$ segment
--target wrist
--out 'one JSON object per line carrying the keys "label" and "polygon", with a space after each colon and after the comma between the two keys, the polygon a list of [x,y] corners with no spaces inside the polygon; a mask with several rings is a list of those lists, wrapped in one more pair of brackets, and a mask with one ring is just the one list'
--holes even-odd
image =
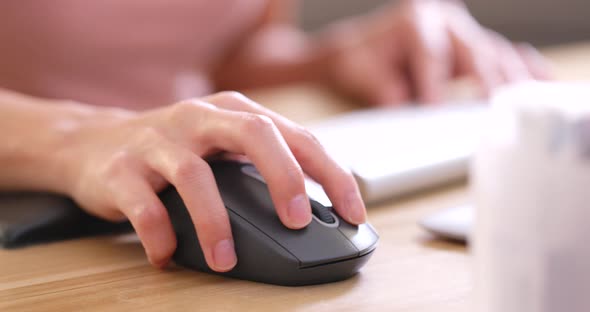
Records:
{"label": "wrist", "polygon": [[75,173],[76,164],[81,161],[86,155],[75,155],[73,146],[81,142],[73,138],[88,124],[94,123],[127,115],[126,111],[101,108],[65,101],[41,99],[6,91],[0,90],[0,137],[4,143],[0,145],[0,189],[22,191],[46,191],[64,194],[70,194],[70,184]]}
{"label": "wrist", "polygon": [[86,162],[92,157],[89,153],[92,149],[85,148],[95,136],[101,134],[101,130],[122,121],[127,120],[138,113],[132,111],[115,108],[98,107],[71,102],[56,103],[56,112],[61,115],[51,123],[49,127],[52,138],[48,140],[49,144],[44,149],[50,151],[41,163],[47,164],[47,183],[55,186],[51,191],[70,195],[74,193]]}
{"label": "wrist", "polygon": [[322,71],[316,75],[317,81],[330,87],[337,88],[338,84],[340,71],[338,67],[341,65],[341,59],[356,47],[363,44],[361,32],[363,28],[359,27],[361,24],[361,17],[353,19],[349,19],[331,24],[315,34],[310,40],[312,41],[317,55],[318,63],[317,68]]}

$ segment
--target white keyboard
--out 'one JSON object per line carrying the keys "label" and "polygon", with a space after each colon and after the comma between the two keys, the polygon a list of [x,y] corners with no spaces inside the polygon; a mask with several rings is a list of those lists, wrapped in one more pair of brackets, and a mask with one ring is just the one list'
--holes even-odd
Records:
{"label": "white keyboard", "polygon": [[487,110],[485,103],[463,103],[432,106],[414,106],[404,109],[375,109],[360,111],[342,115],[311,126],[312,131],[335,159],[352,170],[357,179],[365,201],[369,203],[448,182],[464,177],[467,173],[469,160],[475,149]]}

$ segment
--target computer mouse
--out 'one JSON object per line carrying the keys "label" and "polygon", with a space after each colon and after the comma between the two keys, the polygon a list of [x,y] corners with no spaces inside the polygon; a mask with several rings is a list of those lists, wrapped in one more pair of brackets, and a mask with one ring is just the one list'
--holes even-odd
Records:
{"label": "computer mouse", "polygon": [[311,223],[305,228],[298,230],[290,230],[282,224],[276,213],[266,184],[253,165],[229,161],[216,161],[210,163],[223,201],[228,211],[238,262],[231,271],[222,273],[212,271],[207,265],[193,224],[186,207],[175,188],[170,186],[160,193],[160,197],[168,212],[177,237],[177,247],[172,259],[176,264],[195,270],[251,281],[288,286],[296,286],[318,284],[343,280],[355,275],[374,253],[379,238],[374,228],[368,223],[357,226],[349,224],[336,214],[329,200],[318,185],[310,181],[306,181],[306,187],[311,203],[313,215]]}

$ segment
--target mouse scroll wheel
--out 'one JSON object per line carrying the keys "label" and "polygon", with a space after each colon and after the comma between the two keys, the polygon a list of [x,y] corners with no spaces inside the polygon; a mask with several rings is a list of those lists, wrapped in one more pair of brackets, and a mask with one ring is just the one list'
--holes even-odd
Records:
{"label": "mouse scroll wheel", "polygon": [[329,208],[326,207],[314,200],[310,200],[312,210],[312,214],[318,218],[321,221],[327,224],[332,224],[336,221],[334,217]]}

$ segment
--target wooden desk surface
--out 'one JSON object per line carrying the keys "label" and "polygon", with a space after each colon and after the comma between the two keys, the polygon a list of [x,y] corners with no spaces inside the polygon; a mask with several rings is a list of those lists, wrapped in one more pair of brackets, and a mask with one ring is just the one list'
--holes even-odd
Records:
{"label": "wooden desk surface", "polygon": [[[307,310],[312,311],[469,311],[471,287],[471,259],[465,247],[435,239],[421,230],[415,223],[422,217],[437,210],[468,202],[468,192],[464,182],[369,207],[369,219],[380,233],[381,241],[376,253],[360,274],[347,281],[326,285],[292,288],[266,285],[217,277],[173,267],[162,272],[149,267],[137,238],[133,235],[75,240],[12,251],[0,250],[0,311],[86,311],[103,310],[182,311],[186,310],[245,311]],[[351,103],[311,86],[295,86],[251,95],[274,109],[299,122],[307,122],[356,108]],[[590,43],[544,50],[546,55],[556,62],[558,77],[576,79],[590,78]]]}

